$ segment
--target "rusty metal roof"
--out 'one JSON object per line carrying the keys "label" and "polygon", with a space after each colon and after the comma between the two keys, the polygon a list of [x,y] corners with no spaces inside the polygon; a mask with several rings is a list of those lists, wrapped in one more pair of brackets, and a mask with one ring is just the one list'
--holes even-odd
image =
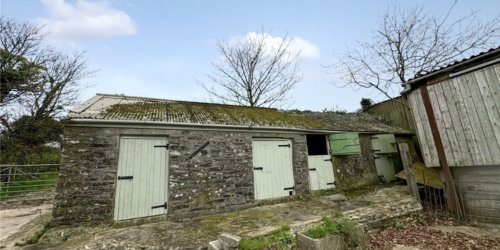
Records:
{"label": "rusty metal roof", "polygon": [[408,132],[396,127],[387,125],[374,119],[368,119],[368,116],[360,116],[356,114],[339,114],[336,119],[318,119],[313,117],[281,111],[276,109],[209,103],[170,100],[118,95],[98,94],[72,110],[68,115],[67,120],[105,121],[138,122],[164,122],[176,124],[188,124],[209,126],[224,125],[251,127],[257,128],[264,127],[316,130],[396,133],[406,133]]}
{"label": "rusty metal roof", "polygon": [[500,53],[500,46],[497,46],[499,47],[489,49],[489,50],[481,52],[481,53],[469,56],[469,57],[458,60],[456,60],[448,64],[427,72],[422,72],[416,75],[412,78],[407,81],[407,83],[414,83],[420,80],[420,78],[424,78],[428,76],[433,74],[438,73],[441,71],[447,71],[447,70],[463,64],[466,64],[484,56],[494,55]]}

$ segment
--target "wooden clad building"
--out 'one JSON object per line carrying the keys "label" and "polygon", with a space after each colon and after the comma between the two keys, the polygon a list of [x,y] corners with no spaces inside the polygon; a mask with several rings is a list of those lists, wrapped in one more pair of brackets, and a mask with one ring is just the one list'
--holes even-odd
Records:
{"label": "wooden clad building", "polygon": [[[443,175],[447,182],[449,191],[453,191],[451,185],[456,187],[456,202],[466,214],[496,221],[500,221],[500,53],[500,47],[451,64],[408,81],[404,92],[407,96],[415,122],[418,137],[424,161],[427,167],[442,167]],[[449,168],[451,175],[446,174]]]}

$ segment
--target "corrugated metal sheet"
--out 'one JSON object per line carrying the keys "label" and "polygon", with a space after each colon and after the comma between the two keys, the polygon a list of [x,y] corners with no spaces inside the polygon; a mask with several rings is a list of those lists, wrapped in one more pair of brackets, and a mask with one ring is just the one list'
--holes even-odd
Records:
{"label": "corrugated metal sheet", "polygon": [[437,68],[433,70],[426,72],[421,72],[412,78],[407,81],[412,81],[419,80],[417,79],[433,73],[444,70],[453,66],[463,63],[465,63],[478,57],[491,53],[499,53],[500,51],[500,46],[497,46],[499,47],[489,49],[489,50],[481,52],[481,53],[469,56],[469,57],[458,60],[456,60],[443,66]]}
{"label": "corrugated metal sheet", "polygon": [[[340,131],[373,132],[404,133],[409,132],[394,126],[387,125],[366,114],[340,114],[332,112],[325,112],[317,118],[269,108],[263,108],[207,103],[168,100],[118,95],[109,95],[99,94],[96,96],[79,106],[69,113],[68,119],[85,119],[131,121],[156,121],[187,124],[220,125],[229,125],[259,127],[272,127]],[[326,115],[326,119],[319,118]]]}

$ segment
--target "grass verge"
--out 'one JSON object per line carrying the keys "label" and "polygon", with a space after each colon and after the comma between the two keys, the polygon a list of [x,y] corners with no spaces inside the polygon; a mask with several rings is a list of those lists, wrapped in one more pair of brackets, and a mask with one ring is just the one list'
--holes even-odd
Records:
{"label": "grass verge", "polygon": [[290,227],[287,225],[283,225],[279,229],[271,234],[259,237],[251,238],[242,238],[240,242],[239,249],[244,250],[274,249],[292,249],[296,244],[296,240],[294,236],[290,231]]}
{"label": "grass verge", "polygon": [[330,235],[343,235],[344,239],[348,246],[353,248],[360,247],[364,247],[364,239],[362,231],[356,224],[343,216],[342,213],[338,212],[332,217],[323,217],[322,224],[315,227],[311,228],[304,232],[304,234],[310,237],[315,239],[319,239],[324,238]]}

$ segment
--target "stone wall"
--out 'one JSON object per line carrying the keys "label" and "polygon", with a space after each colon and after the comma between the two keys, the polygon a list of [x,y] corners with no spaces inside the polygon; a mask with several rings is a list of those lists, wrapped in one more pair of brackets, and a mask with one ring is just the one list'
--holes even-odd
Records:
{"label": "stone wall", "polygon": [[375,184],[378,184],[378,178],[376,170],[372,144],[371,143],[370,135],[360,134],[359,139],[361,146],[361,154],[338,156],[333,156],[332,158],[334,169],[337,189],[344,190],[354,189],[358,187]]}
{"label": "stone wall", "polygon": [[[57,186],[53,215],[53,224],[109,223],[113,220],[116,178],[118,162],[118,148],[120,135],[165,135],[170,145],[169,155],[169,185],[168,216],[183,217],[203,213],[210,213],[238,209],[255,205],[254,197],[252,156],[251,152],[252,138],[258,137],[291,139],[293,143],[293,154],[295,186],[296,195],[308,194],[309,188],[306,141],[304,134],[208,131],[156,129],[105,128],[67,126],[64,133],[59,182]],[[189,157],[196,149],[209,140],[209,145],[190,161]]]}

